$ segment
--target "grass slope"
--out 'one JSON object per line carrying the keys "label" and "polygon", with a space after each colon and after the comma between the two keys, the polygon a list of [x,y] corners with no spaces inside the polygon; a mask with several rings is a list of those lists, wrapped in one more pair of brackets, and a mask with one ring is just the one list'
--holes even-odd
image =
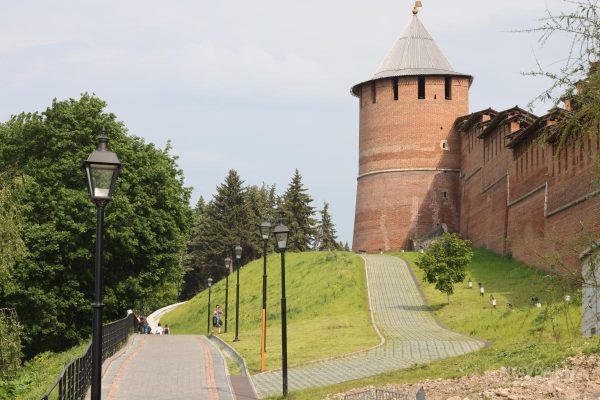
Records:
{"label": "grass slope", "polygon": [[39,400],[50,388],[55,382],[65,365],[69,363],[71,360],[80,356],[84,353],[89,344],[87,342],[64,352],[58,353],[47,352],[39,354],[31,360],[25,363],[18,372],[16,377],[9,381],[0,381],[0,399],[23,400]]}
{"label": "grass slope", "polygon": [[[363,259],[350,253],[340,252],[314,252],[309,253],[286,253],[286,282],[288,349],[288,365],[292,366],[323,358],[331,357],[375,346],[380,342],[371,324],[366,287]],[[263,263],[261,258],[242,267],[240,278],[240,291],[239,342],[233,342],[235,327],[235,273],[229,277],[229,306],[228,333],[219,336],[233,346],[245,359],[252,373],[260,370],[260,349]],[[281,291],[280,254],[273,254],[268,257],[268,311],[266,370],[281,368]],[[173,334],[206,334],[207,320],[207,291],[203,291],[184,305],[162,317],[161,324],[169,324]],[[225,281],[221,280],[211,288],[211,307],[220,304],[224,310],[225,292]]]}
{"label": "grass slope", "polygon": [[[409,261],[437,318],[450,329],[491,341],[490,346],[480,351],[365,379],[327,387],[294,393],[292,398],[299,400],[323,399],[327,394],[341,392],[370,385],[383,386],[389,383],[407,383],[431,379],[456,377],[480,373],[505,366],[514,368],[520,374],[537,375],[560,364],[567,357],[581,353],[600,352],[600,338],[581,338],[581,294],[556,277],[542,273],[516,261],[501,257],[484,250],[476,250],[474,260],[466,270],[473,280],[474,289],[466,289],[466,283],[457,285],[448,305],[446,295],[438,291],[431,285],[422,282],[422,273],[414,264],[418,253],[403,253],[402,257]],[[535,296],[539,297],[543,305],[541,309],[531,308],[531,298]],[[485,297],[479,296],[477,282],[483,282],[485,289]],[[492,308],[490,300],[491,293],[497,298],[497,309]],[[571,295],[572,301],[568,306],[562,299],[567,292]],[[512,303],[513,309],[507,309],[507,303]]]}

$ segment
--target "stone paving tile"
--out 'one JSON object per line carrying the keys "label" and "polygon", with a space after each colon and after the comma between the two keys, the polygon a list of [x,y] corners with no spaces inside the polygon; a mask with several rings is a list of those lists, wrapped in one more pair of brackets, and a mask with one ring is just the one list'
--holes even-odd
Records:
{"label": "stone paving tile", "polygon": [[102,400],[158,400],[171,399],[186,400],[190,399],[225,400],[233,400],[226,371],[225,363],[219,351],[206,337],[187,335],[137,335],[132,345],[109,365],[103,377],[102,388]]}
{"label": "stone paving tile", "polygon": [[[364,255],[371,302],[371,310],[375,323],[385,339],[385,343],[373,349],[347,356],[313,363],[288,369],[289,391],[322,386],[358,379],[412,366],[412,365],[463,354],[483,348],[485,343],[449,330],[439,325],[423,299],[406,263],[399,258],[381,255]],[[281,393],[282,379],[281,371],[271,371],[251,376],[260,397]]]}

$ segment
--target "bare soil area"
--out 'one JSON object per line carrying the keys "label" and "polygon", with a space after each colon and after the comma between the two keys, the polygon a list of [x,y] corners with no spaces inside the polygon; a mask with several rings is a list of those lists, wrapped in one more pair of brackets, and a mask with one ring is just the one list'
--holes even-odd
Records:
{"label": "bare soil area", "polygon": [[[551,399],[579,400],[600,399],[600,355],[596,354],[588,356],[576,356],[566,360],[563,367],[547,371],[541,371],[534,366],[530,369],[516,369],[503,367],[498,370],[490,371],[481,375],[469,376],[453,379],[440,379],[421,382],[417,384],[389,385],[380,389],[403,392],[414,393],[422,386],[425,391],[427,400],[477,400],[481,399],[500,400],[528,400]],[[342,400],[345,395],[370,389],[366,387],[349,392],[327,396],[327,400]]]}

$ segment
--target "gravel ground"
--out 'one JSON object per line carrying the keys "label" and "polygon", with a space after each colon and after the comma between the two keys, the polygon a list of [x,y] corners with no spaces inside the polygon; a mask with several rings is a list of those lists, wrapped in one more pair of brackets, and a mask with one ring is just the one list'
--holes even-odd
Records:
{"label": "gravel ground", "polygon": [[[499,370],[489,371],[481,375],[469,376],[453,379],[441,379],[426,381],[415,384],[395,385],[391,384],[380,389],[414,393],[422,386],[425,391],[427,400],[477,400],[481,399],[524,400],[553,399],[577,400],[600,399],[600,355],[572,357],[565,361],[564,367],[546,371],[537,371],[535,376],[529,376],[532,370],[522,369],[500,368]],[[364,391],[375,387],[367,387],[348,392],[328,396],[326,400],[342,400],[346,394]]]}

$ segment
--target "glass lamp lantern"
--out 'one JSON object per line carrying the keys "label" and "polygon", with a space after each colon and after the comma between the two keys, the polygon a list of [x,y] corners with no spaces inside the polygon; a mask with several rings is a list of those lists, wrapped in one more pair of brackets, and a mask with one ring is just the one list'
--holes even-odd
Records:
{"label": "glass lamp lantern", "polygon": [[208,287],[211,287],[213,282],[213,280],[210,276],[207,281]]}
{"label": "glass lamp lantern", "polygon": [[238,246],[235,246],[235,254],[237,260],[241,259],[243,249],[242,248],[240,245],[236,245]]}
{"label": "glass lamp lantern", "polygon": [[276,226],[273,232],[276,240],[278,249],[281,251],[285,251],[287,247],[289,232],[289,228],[281,223],[280,224]]}
{"label": "glass lamp lantern", "polygon": [[92,152],[84,163],[91,200],[97,203],[102,201],[107,202],[111,200],[117,177],[121,169],[121,165],[116,154],[107,148],[108,138],[103,128],[103,130],[99,138],[98,148]]}
{"label": "glass lamp lantern", "polygon": [[271,225],[269,222],[265,221],[260,224],[260,233],[263,241],[267,241],[269,238],[271,231]]}

